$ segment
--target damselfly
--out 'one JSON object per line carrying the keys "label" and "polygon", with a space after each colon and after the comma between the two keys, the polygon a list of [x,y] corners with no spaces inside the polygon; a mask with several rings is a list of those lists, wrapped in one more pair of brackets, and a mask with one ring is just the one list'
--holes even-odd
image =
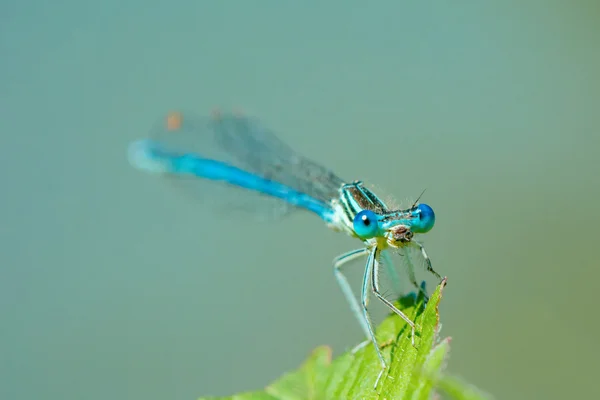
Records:
{"label": "damselfly", "polygon": [[[373,344],[381,365],[381,371],[375,383],[375,387],[387,365],[377,341],[367,308],[370,291],[411,327],[411,338],[414,346],[415,323],[381,293],[379,274],[380,266],[388,251],[407,254],[403,258],[412,284],[418,288],[408,250],[413,249],[422,259],[427,270],[441,280],[441,276],[433,270],[430,260],[422,244],[414,238],[414,234],[425,233],[432,229],[436,216],[430,206],[416,203],[405,209],[391,209],[360,181],[348,183],[322,166],[298,154],[280,140],[256,119],[233,113],[218,113],[206,118],[173,113],[163,120],[150,138],[137,141],[129,145],[128,156],[132,165],[144,171],[167,175],[187,185],[193,185],[206,181],[219,181],[223,185],[245,189],[242,197],[253,195],[264,200],[275,199],[276,203],[270,203],[270,213],[299,209],[307,210],[317,215],[331,228],[362,240],[364,247],[341,255],[333,261],[334,274],[364,332]],[[359,303],[354,295],[341,267],[359,257],[367,257]]]}

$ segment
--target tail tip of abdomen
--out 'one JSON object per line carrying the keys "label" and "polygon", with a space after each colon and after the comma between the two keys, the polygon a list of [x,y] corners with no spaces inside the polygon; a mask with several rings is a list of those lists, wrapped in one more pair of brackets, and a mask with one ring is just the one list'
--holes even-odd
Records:
{"label": "tail tip of abdomen", "polygon": [[160,173],[168,172],[168,167],[165,162],[157,153],[157,146],[153,141],[146,139],[142,139],[133,142],[128,146],[127,157],[130,164],[135,168],[149,172]]}

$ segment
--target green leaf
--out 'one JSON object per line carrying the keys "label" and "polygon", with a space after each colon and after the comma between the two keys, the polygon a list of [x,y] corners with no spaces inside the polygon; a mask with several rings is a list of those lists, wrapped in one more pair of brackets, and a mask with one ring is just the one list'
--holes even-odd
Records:
{"label": "green leaf", "polygon": [[287,374],[261,391],[250,392],[229,397],[204,397],[199,400],[294,400],[363,399],[426,400],[431,399],[436,390],[441,390],[452,398],[474,400],[487,398],[473,387],[463,383],[458,379],[445,376],[442,372],[444,368],[449,350],[450,339],[438,340],[439,322],[439,313],[438,309],[446,279],[437,288],[425,308],[423,296],[408,295],[395,304],[421,328],[417,330],[414,347],[411,342],[411,329],[403,320],[394,314],[387,317],[377,329],[376,333],[385,358],[390,365],[375,389],[374,385],[380,370],[380,365],[374,348],[370,343],[355,352],[350,351],[332,361],[330,348],[325,346],[317,348],[298,370]]}

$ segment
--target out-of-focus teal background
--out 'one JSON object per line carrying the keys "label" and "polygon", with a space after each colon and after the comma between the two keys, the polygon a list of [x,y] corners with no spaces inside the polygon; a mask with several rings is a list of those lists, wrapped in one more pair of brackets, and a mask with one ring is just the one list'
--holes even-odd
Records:
{"label": "out-of-focus teal background", "polygon": [[153,177],[130,168],[125,155],[128,142],[145,136],[160,115],[179,107],[206,113],[215,105],[242,107],[271,125],[286,142],[350,180],[363,179],[402,201],[413,199],[427,187],[423,200],[436,208],[438,224],[424,239],[437,271],[450,278],[442,306],[443,335],[453,337],[449,371],[502,399],[595,398],[598,394],[598,237],[600,190],[600,7],[595,1],[379,1],[103,1],[2,1],[0,5],[0,247],[0,399],[187,399],[260,388],[301,363],[314,346],[331,343],[337,355],[363,339],[335,281],[330,264],[333,257],[360,244],[326,229],[318,218],[300,212],[273,224],[215,214]]}

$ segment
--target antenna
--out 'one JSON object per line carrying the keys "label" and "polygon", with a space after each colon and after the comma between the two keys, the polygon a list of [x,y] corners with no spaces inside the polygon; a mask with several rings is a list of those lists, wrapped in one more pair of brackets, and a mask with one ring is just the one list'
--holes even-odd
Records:
{"label": "antenna", "polygon": [[426,189],[424,189],[415,201],[412,206],[411,209],[415,208],[415,207],[424,193],[425,193]]}

